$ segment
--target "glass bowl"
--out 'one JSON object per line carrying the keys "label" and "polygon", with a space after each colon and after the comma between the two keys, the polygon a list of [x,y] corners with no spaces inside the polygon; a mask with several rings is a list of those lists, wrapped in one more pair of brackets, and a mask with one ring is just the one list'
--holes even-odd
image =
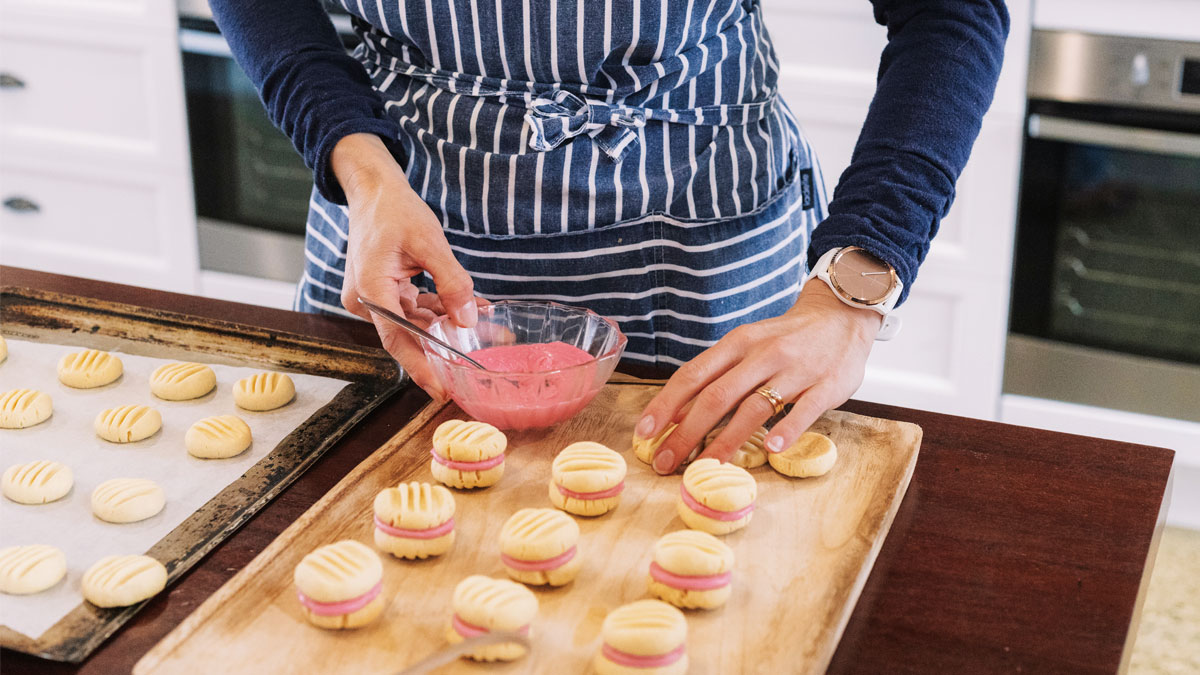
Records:
{"label": "glass bowl", "polygon": [[501,301],[480,308],[477,326],[468,329],[456,326],[446,317],[440,317],[429,326],[429,332],[464,353],[491,347],[561,342],[587,352],[592,357],[590,361],[568,367],[538,372],[504,372],[482,371],[464,362],[440,346],[421,341],[427,358],[446,393],[471,417],[506,430],[520,430],[546,427],[571,418],[586,406],[605,384],[617,365],[627,342],[616,323],[589,310],[550,302]]}

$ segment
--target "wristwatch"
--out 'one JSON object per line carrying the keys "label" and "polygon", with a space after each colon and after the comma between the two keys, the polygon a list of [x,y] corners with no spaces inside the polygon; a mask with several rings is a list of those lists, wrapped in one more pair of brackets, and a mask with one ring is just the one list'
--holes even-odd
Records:
{"label": "wristwatch", "polygon": [[820,257],[806,280],[816,277],[828,285],[839,299],[848,306],[872,310],[882,315],[884,320],[875,340],[883,341],[890,340],[899,332],[902,323],[899,317],[891,313],[903,289],[903,284],[892,266],[863,248],[856,246],[849,246],[829,250]]}

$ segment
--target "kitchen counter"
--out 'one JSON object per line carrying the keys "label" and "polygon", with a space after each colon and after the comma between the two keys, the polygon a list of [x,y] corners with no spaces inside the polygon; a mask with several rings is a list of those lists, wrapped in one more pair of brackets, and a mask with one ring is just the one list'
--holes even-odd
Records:
{"label": "kitchen counter", "polygon": [[[907,409],[852,401],[843,406],[852,412],[918,423],[924,430],[924,440],[912,482],[830,666],[830,673],[927,672],[1111,672],[1119,670],[1128,657],[1165,514],[1174,453],[1170,450],[1095,439]],[[52,663],[6,650],[0,655],[5,673],[127,673],[138,659],[347,473],[400,428],[427,400],[423,393],[409,388],[375,410],[296,482],[146,608],[80,666]],[[373,329],[363,322],[295,313],[0,266],[0,284],[38,288],[206,316],[336,340],[378,345]]]}

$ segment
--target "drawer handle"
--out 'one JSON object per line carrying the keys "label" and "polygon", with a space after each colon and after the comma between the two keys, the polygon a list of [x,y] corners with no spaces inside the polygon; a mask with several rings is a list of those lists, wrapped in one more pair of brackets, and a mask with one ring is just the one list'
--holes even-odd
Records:
{"label": "drawer handle", "polygon": [[18,77],[10,73],[4,72],[0,72],[0,88],[11,89],[20,89],[25,87],[25,82]]}
{"label": "drawer handle", "polygon": [[20,213],[34,213],[40,211],[40,206],[31,200],[20,196],[14,196],[4,200],[3,204],[8,209]]}

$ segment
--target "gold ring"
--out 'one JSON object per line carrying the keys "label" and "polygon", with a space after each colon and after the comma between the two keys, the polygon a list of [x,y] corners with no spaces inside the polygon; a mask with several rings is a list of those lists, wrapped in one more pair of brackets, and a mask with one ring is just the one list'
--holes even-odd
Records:
{"label": "gold ring", "polygon": [[755,393],[764,397],[773,407],[775,414],[778,414],[784,410],[784,403],[782,395],[776,389],[764,385],[756,390]]}

